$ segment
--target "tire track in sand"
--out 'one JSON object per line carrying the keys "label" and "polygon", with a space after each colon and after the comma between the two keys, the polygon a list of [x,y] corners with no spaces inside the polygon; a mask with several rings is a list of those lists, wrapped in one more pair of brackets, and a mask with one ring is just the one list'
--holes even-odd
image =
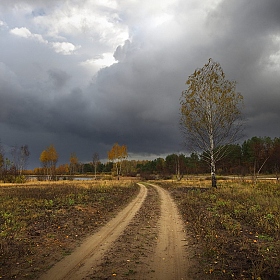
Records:
{"label": "tire track in sand", "polygon": [[102,258],[106,252],[112,245],[115,240],[120,236],[140,208],[147,195],[147,188],[141,184],[140,187],[140,191],[137,197],[124,209],[114,218],[109,222],[98,232],[86,239],[87,240],[70,255],[66,257],[55,265],[46,273],[41,276],[40,280],[64,280],[62,279],[73,280],[82,279],[90,273],[93,267],[95,267],[100,264]]}
{"label": "tire track in sand", "polygon": [[187,273],[191,263],[187,257],[186,247],[187,243],[183,223],[175,203],[171,197],[168,191],[154,184],[149,184],[158,190],[161,201],[161,214],[159,222],[159,234],[158,241],[152,266],[152,268],[155,273],[151,279],[166,280],[180,280],[187,279]]}

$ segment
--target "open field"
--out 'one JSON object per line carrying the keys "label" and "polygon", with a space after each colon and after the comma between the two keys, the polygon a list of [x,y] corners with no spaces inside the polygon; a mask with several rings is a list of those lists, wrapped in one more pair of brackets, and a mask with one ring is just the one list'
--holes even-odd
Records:
{"label": "open field", "polygon": [[[188,279],[187,274],[189,265],[186,234],[180,217],[177,213],[177,209],[168,192],[155,185],[147,184],[139,184],[141,190],[131,181],[119,181],[105,182],[99,181],[73,184],[73,182],[64,184],[50,183],[36,185],[6,186],[0,189],[2,202],[1,215],[2,220],[1,235],[1,279],[65,279],[98,279],[169,279],[173,278]],[[132,221],[127,220],[128,217],[137,214]],[[130,209],[128,215],[126,209]]]}
{"label": "open field", "polygon": [[111,220],[97,232],[85,240],[82,245],[75,249],[73,253],[58,263],[46,273],[42,275],[41,280],[54,279],[58,280],[71,279],[75,280],[80,279],[96,279],[101,280],[116,279],[129,280],[144,279],[167,280],[174,279],[191,280],[188,276],[188,269],[190,265],[189,256],[189,247],[182,221],[177,208],[169,193],[169,192],[154,184],[144,183],[139,183],[140,191],[136,198],[131,201],[125,209],[119,212],[117,216]]}
{"label": "open field", "polygon": [[189,233],[193,235],[194,245],[197,249],[196,258],[200,264],[193,268],[193,272],[197,279],[280,279],[280,185],[269,182],[259,182],[255,185],[249,182],[225,181],[219,181],[219,189],[209,189],[211,182],[197,178],[196,180],[185,180],[181,182],[161,182],[160,184],[170,191],[178,205]]}
{"label": "open field", "polygon": [[[184,223],[187,241],[185,249],[189,254],[191,267],[185,279],[280,279],[280,185],[265,181],[255,184],[240,180],[219,180],[219,189],[210,189],[211,182],[203,177],[195,177],[180,181],[153,181],[153,183],[162,186],[171,193],[180,210]],[[140,189],[134,181],[128,180],[111,181],[34,182],[21,185],[4,185],[0,187],[0,279],[36,279],[61,259],[69,254],[90,235],[96,232],[135,198]],[[153,258],[156,251],[157,240],[161,240],[159,219],[164,214],[160,211],[159,194],[155,187],[148,186],[148,195],[136,216],[108,252],[102,263],[88,279],[142,279],[140,274],[146,272],[150,279],[156,279]]]}
{"label": "open field", "polygon": [[0,279],[37,279],[39,275],[63,257],[69,254],[84,238],[98,229],[114,216],[138,193],[139,187],[131,181],[117,181],[64,182],[39,182],[21,185],[3,185],[0,190]]}

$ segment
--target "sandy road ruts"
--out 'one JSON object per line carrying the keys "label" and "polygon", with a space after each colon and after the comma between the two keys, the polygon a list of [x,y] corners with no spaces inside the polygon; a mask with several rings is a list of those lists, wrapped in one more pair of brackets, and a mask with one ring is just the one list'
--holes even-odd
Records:
{"label": "sandy road ruts", "polygon": [[[153,254],[146,256],[147,260],[147,267],[139,267],[138,274],[131,277],[119,278],[117,279],[138,279],[177,280],[187,279],[187,272],[189,264],[185,247],[187,244],[182,221],[180,217],[176,206],[168,192],[159,186],[152,184],[148,184],[157,190],[161,201],[160,210],[160,216],[157,227],[159,232],[156,248],[152,250]],[[137,197],[115,218],[106,225],[98,232],[89,238],[76,250],[56,265],[46,274],[41,277],[41,280],[82,279],[87,279],[93,270],[100,265],[105,254],[110,248],[114,250],[114,243],[131,221],[143,203],[147,195],[147,189],[143,184],[139,184],[140,191]],[[110,261],[113,265],[114,258]]]}
{"label": "sandy road ruts", "polygon": [[152,279],[169,280],[173,279],[176,280],[187,279],[187,272],[190,265],[185,246],[187,245],[186,237],[182,220],[180,216],[176,205],[168,192],[162,188],[153,184],[149,184],[156,188],[160,196],[161,202],[161,215],[159,223],[159,235],[152,268],[156,272]]}
{"label": "sandy road ruts", "polygon": [[65,279],[69,280],[73,279],[77,280],[82,279],[87,276],[90,271],[100,263],[104,254],[112,245],[114,241],[118,238],[140,208],[147,195],[147,189],[144,185],[140,184],[140,191],[137,197],[124,209],[114,218],[109,222],[95,234],[91,236],[79,247],[70,255],[66,257],[49,270],[46,274],[42,275],[41,280],[60,280]]}

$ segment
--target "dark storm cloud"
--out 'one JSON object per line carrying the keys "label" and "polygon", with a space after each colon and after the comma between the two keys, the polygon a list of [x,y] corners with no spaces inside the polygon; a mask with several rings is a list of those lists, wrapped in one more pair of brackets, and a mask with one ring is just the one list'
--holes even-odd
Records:
{"label": "dark storm cloud", "polygon": [[263,135],[280,136],[280,131],[278,127],[272,128],[274,123],[280,119],[280,112],[278,108],[280,101],[279,89],[280,83],[279,77],[280,63],[280,28],[280,5],[279,1],[233,1],[235,2],[224,1],[214,12],[209,15],[208,22],[213,31],[212,35],[214,39],[213,47],[217,47],[213,54],[221,63],[226,73],[230,75],[233,79],[237,80],[238,88],[244,96],[245,106],[245,113],[248,119],[248,132],[249,136],[256,135],[265,136]]}
{"label": "dark storm cloud", "polygon": [[[13,3],[25,4],[26,13],[22,13],[7,1],[1,2],[0,6],[5,6],[5,14],[0,12],[0,40],[2,47],[0,58],[0,121],[1,141],[9,145],[17,144],[28,144],[33,155],[33,166],[39,165],[38,159],[41,151],[52,142],[56,146],[60,155],[60,163],[67,162],[71,152],[76,152],[80,160],[89,161],[93,152],[99,152],[101,157],[105,158],[107,152],[115,142],[127,145],[129,152],[135,155],[152,154],[158,156],[183,150],[182,137],[179,131],[179,100],[181,93],[186,87],[185,82],[195,69],[204,65],[210,57],[221,64],[228,79],[237,81],[237,88],[244,96],[245,109],[244,113],[247,120],[246,136],[280,136],[279,119],[280,89],[280,5],[279,1],[179,1],[162,1],[160,7],[151,1],[121,3],[113,0],[108,2],[109,7],[100,10],[94,1],[85,1],[82,8],[71,2],[66,7],[62,2],[58,9],[56,3],[49,1],[22,1]],[[87,11],[93,11],[94,16],[89,17]],[[114,64],[106,58],[116,59]],[[99,21],[90,21],[96,17]]]}
{"label": "dark storm cloud", "polygon": [[66,84],[67,80],[69,80],[71,76],[69,75],[64,71],[57,69],[52,69],[48,71],[48,73],[50,78],[50,82],[53,83],[53,84],[56,89],[60,89]]}

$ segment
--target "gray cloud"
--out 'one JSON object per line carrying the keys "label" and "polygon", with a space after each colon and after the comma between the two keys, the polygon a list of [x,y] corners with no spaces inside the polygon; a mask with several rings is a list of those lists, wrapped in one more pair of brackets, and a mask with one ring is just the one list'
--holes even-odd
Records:
{"label": "gray cloud", "polygon": [[54,85],[55,89],[61,89],[71,77],[70,75],[69,75],[64,71],[56,69],[52,69],[48,71],[48,73],[50,78],[50,82]]}
{"label": "gray cloud", "polygon": [[[32,153],[31,166],[38,166],[40,151],[53,142],[60,155],[60,164],[68,161],[71,152],[76,152],[81,161],[89,161],[93,152],[99,152],[104,159],[107,152],[115,142],[128,145],[128,151],[135,155],[143,155],[154,154],[158,156],[181,150],[183,140],[179,130],[179,99],[188,77],[195,69],[204,65],[210,57],[221,64],[228,79],[237,80],[237,89],[244,95],[245,107],[244,114],[248,121],[246,132],[247,137],[258,136],[280,136],[280,129],[278,125],[280,97],[279,93],[280,83],[279,77],[280,65],[280,1],[180,1],[164,0],[159,7],[150,1],[125,3],[111,0],[110,7],[97,7],[93,1],[85,1],[82,9],[78,9],[75,3],[70,1],[67,7],[61,2],[59,6],[56,1],[22,1],[14,1],[13,5],[8,1],[1,1],[0,23],[1,52],[0,57],[0,139],[5,145],[28,144]],[[80,47],[66,55],[58,52],[51,46],[53,42],[67,42]],[[31,35],[24,37],[17,36],[9,31],[22,27],[28,29]],[[76,8],[76,18],[71,13],[71,5]],[[92,21],[88,16],[90,10],[97,21]],[[65,9],[65,18],[59,12]],[[19,4],[26,9],[18,10]]]}

